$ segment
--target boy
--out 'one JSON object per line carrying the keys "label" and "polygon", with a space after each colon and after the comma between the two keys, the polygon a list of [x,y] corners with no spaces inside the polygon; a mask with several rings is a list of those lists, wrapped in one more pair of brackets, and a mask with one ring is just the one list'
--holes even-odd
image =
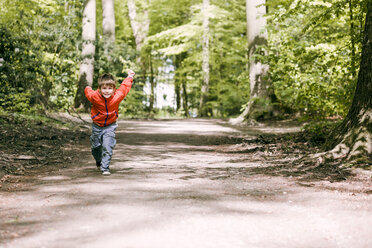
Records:
{"label": "boy", "polygon": [[95,92],[89,85],[84,90],[86,98],[92,103],[91,112],[91,117],[93,121],[92,128],[92,134],[90,138],[92,154],[96,162],[96,166],[101,170],[103,175],[110,175],[109,164],[111,160],[113,149],[116,143],[115,135],[115,131],[117,127],[116,119],[118,118],[118,110],[120,102],[125,98],[131,88],[135,73],[131,70],[128,71],[128,76],[122,83],[120,87],[116,90],[115,86],[116,82],[115,78],[110,74],[104,74],[99,77],[98,82],[98,88]]}

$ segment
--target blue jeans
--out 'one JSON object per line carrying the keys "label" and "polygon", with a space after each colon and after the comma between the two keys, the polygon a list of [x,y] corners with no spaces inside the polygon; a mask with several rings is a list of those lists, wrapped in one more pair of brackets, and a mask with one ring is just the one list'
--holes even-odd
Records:
{"label": "blue jeans", "polygon": [[117,123],[110,124],[110,125],[105,127],[101,127],[93,123],[92,126],[92,134],[90,138],[92,155],[97,162],[101,162],[101,171],[108,171],[114,148],[116,144],[115,131],[117,127]]}

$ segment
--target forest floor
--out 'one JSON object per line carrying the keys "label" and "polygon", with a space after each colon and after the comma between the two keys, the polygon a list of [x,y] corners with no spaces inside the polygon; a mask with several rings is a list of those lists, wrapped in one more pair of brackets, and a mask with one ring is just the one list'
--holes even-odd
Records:
{"label": "forest floor", "polygon": [[101,176],[91,155],[89,142],[90,128],[71,120],[75,124],[73,129],[51,126],[43,120],[26,122],[22,119],[10,116],[0,118],[0,247],[182,247],[349,247],[372,247],[371,227],[372,223],[372,174],[370,170],[341,167],[327,164],[318,167],[311,163],[295,162],[304,155],[318,152],[319,148],[304,140],[298,126],[285,121],[265,124],[253,127],[238,127],[221,120],[197,119],[173,120],[120,120],[116,135],[117,141],[111,165],[111,176]]}

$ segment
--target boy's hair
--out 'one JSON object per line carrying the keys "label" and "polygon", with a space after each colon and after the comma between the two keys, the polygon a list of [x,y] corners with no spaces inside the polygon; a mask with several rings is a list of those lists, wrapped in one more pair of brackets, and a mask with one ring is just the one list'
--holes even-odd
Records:
{"label": "boy's hair", "polygon": [[101,75],[98,79],[98,88],[100,88],[105,85],[110,85],[114,87],[115,89],[116,84],[116,80],[114,76],[110,74],[105,74]]}

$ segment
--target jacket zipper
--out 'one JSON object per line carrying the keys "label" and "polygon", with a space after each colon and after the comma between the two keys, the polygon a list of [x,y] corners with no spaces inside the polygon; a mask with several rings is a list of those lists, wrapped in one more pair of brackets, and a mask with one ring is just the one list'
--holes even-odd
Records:
{"label": "jacket zipper", "polygon": [[105,98],[106,115],[107,115],[104,123],[104,128],[106,125],[106,123],[108,119],[109,115],[108,110],[107,101]]}
{"label": "jacket zipper", "polygon": [[99,115],[101,113],[98,112],[97,114],[91,117],[93,119]]}

